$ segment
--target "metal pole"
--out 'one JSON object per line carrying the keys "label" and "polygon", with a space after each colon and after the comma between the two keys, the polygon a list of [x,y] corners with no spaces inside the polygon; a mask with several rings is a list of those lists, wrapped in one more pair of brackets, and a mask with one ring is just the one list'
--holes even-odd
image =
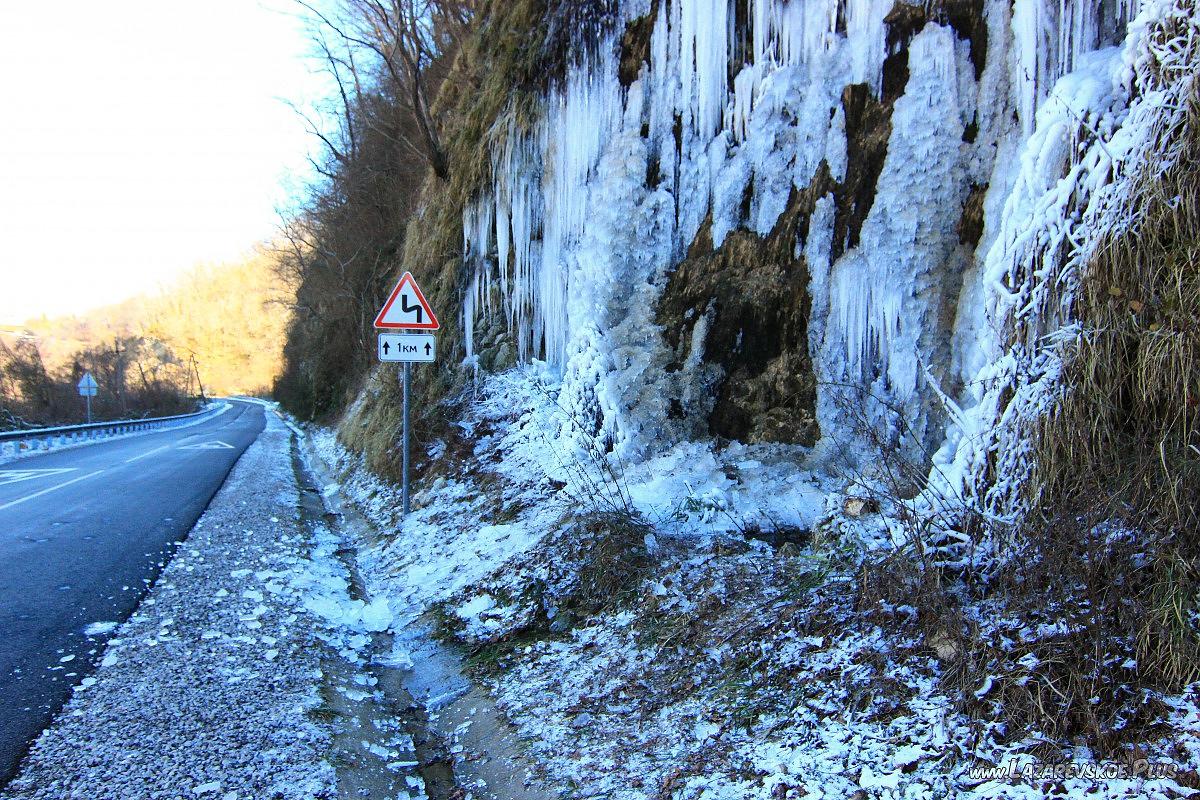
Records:
{"label": "metal pole", "polygon": [[409,479],[410,447],[409,416],[411,373],[411,363],[405,362],[403,366],[402,389],[403,420],[402,471],[403,513],[406,517],[410,511]]}
{"label": "metal pole", "polygon": [[87,423],[91,424],[92,420],[91,405],[91,394],[85,395],[87,414]]}

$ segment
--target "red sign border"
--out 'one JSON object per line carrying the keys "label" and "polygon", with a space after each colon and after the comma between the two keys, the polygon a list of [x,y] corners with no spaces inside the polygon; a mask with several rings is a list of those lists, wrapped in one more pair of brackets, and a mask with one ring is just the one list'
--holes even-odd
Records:
{"label": "red sign border", "polygon": [[[374,321],[374,328],[386,330],[440,330],[440,323],[411,273],[406,271],[400,279]],[[424,323],[383,323],[382,321],[400,295],[406,282],[410,284],[417,298],[430,320]]]}

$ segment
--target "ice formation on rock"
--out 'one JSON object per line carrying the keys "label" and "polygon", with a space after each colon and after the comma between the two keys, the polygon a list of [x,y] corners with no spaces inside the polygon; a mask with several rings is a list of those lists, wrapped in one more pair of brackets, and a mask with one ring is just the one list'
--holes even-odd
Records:
{"label": "ice formation on rock", "polygon": [[[663,370],[670,357],[653,314],[668,277],[708,220],[714,248],[736,229],[770,233],[796,191],[822,190],[795,245],[810,274],[808,346],[820,384],[816,412],[826,444],[848,426],[838,388],[850,385],[878,402],[869,414],[898,440],[897,414],[922,446],[938,446],[947,414],[951,431],[939,458],[948,463],[972,434],[964,409],[999,401],[979,389],[1014,363],[1007,339],[1013,316],[1003,272],[1032,258],[1048,259],[1055,241],[1078,236],[1081,191],[1096,192],[1109,174],[1102,144],[1081,149],[1079,130],[1101,124],[1110,136],[1123,120],[1120,64],[1127,74],[1135,37],[1119,50],[1136,10],[1131,0],[979,0],[968,9],[978,17],[975,31],[937,2],[904,5],[898,0],[630,0],[619,5],[623,22],[655,13],[647,64],[627,88],[618,79],[622,22],[545,97],[543,117],[527,130],[510,125],[492,152],[493,180],[463,217],[464,251],[473,275],[464,308],[469,356],[477,319],[504,320],[522,360],[543,359],[560,375],[564,402],[590,419],[617,455],[647,454],[690,433],[666,408],[665,395],[704,395],[713,372],[697,361],[695,345],[678,372]],[[859,174],[852,147],[866,134],[886,136],[886,152],[873,185]],[[866,132],[848,100],[859,84],[883,123]],[[966,205],[973,194],[982,205],[980,233],[969,239],[961,234]],[[850,180],[864,181],[870,197],[847,200],[837,193]],[[1055,310],[1042,304],[1041,335],[1055,330]],[[693,321],[702,347],[707,322],[702,314]],[[844,218],[858,214],[858,230],[848,235]],[[1163,4],[1145,2],[1141,20]],[[894,27],[905,13],[914,29]]]}

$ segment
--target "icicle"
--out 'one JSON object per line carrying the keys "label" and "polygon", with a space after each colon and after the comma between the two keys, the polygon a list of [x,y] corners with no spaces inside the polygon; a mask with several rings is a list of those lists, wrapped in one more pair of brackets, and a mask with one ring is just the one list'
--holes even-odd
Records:
{"label": "icicle", "polygon": [[491,271],[488,259],[491,241],[493,204],[490,197],[483,197],[467,205],[463,215],[463,252],[465,260],[473,271],[470,288],[464,299],[463,317],[467,352],[469,358],[473,352],[473,337],[474,325],[481,305],[478,300],[484,298],[484,311],[489,314],[492,310],[485,306],[491,295],[490,289]]}
{"label": "icicle", "polygon": [[473,269],[472,298],[464,304],[464,318],[472,331],[478,313],[495,313],[491,248],[495,242],[495,275],[508,327],[515,339],[521,361],[540,356],[558,367],[565,362],[571,328],[567,301],[574,248],[586,225],[587,181],[620,118],[622,94],[617,83],[614,48],[601,48],[600,62],[571,68],[563,87],[548,97],[546,115],[528,131],[521,131],[510,121],[501,145],[493,153],[493,190],[464,209],[464,257]]}
{"label": "icicle", "polygon": [[839,0],[751,0],[750,18],[752,26],[754,64],[769,67],[809,63],[831,47],[835,37]]}
{"label": "icicle", "polygon": [[958,68],[956,58],[954,33],[951,28],[939,25],[929,26],[926,33],[913,39],[910,45],[909,61],[931,64],[935,73],[945,85],[952,88],[955,101],[955,109],[945,109],[947,113],[958,114]]}
{"label": "icicle", "polygon": [[877,368],[883,372],[887,372],[892,340],[896,339],[900,329],[903,283],[899,278],[878,270],[877,265],[863,260],[856,255],[850,260],[839,263],[830,286],[830,313],[828,330],[840,341],[845,360],[841,376],[868,383],[875,378],[868,368]]}
{"label": "icicle", "polygon": [[846,15],[847,37],[851,51],[853,78],[854,82],[867,83],[877,96],[881,92],[883,63],[886,57],[886,28],[884,20],[892,7],[894,0],[846,0]]}
{"label": "icicle", "polygon": [[676,4],[679,9],[680,62],[682,96],[690,99],[689,108],[692,129],[706,139],[716,132],[720,124],[728,93],[728,66],[730,59],[730,0],[686,0]]}
{"label": "icicle", "polygon": [[463,250],[464,256],[471,264],[477,264],[486,258],[489,249],[491,220],[489,212],[490,200],[482,199],[471,203],[464,209],[463,222]]}
{"label": "icicle", "polygon": [[733,102],[729,106],[726,116],[725,127],[731,131],[735,141],[743,141],[746,137],[752,109],[755,103],[755,92],[761,80],[760,71],[757,65],[748,65],[735,77]]}
{"label": "icicle", "polygon": [[539,296],[535,308],[533,340],[544,340],[546,361],[556,365],[565,364],[569,330],[567,303],[572,249],[582,233],[586,222],[587,182],[610,136],[620,121],[622,96],[616,81],[616,66],[611,48],[604,48],[600,63],[572,70],[562,94],[551,105],[547,121],[546,174],[543,182],[545,214],[541,262],[537,281]]}
{"label": "icicle", "polygon": [[779,26],[778,15],[781,10],[776,0],[751,0],[750,16],[752,31],[752,51],[754,63],[759,64],[776,63],[777,49],[777,42],[775,36]]}
{"label": "icicle", "polygon": [[[660,181],[675,199],[672,251],[681,253],[707,212],[712,180],[730,157],[718,138],[728,132],[739,145],[753,137],[756,108],[765,96],[779,103],[796,75],[772,75],[777,70],[808,64],[817,110],[794,127],[801,136],[794,164],[804,186],[823,157],[836,178],[846,170],[845,115],[836,99],[841,81],[866,83],[879,93],[886,50],[886,18],[896,0],[660,0],[650,43],[650,63],[640,88],[646,99],[649,152],[659,159]],[[571,293],[586,266],[577,261],[588,221],[589,187],[600,159],[623,115],[625,97],[616,79],[616,42],[601,43],[595,62],[571,68],[563,82],[544,99],[542,119],[525,130],[511,122],[493,150],[493,184],[463,212],[463,240],[473,295],[463,309],[473,333],[477,316],[502,314],[515,340],[519,359],[543,358],[557,367],[565,363],[590,319]],[[1110,27],[1112,8],[1090,0],[1013,0],[1011,81],[1022,126],[1029,130],[1048,89],[1063,72],[1074,69]],[[846,264],[832,265],[827,285],[829,325],[844,342],[848,372],[860,377],[885,369],[896,335],[914,336],[910,316],[901,332],[902,305],[888,270],[878,257],[852,256]],[[960,107],[953,118],[970,117],[974,106],[964,48],[950,28],[933,25],[912,40],[908,65],[946,88],[935,101]],[[751,26],[750,54],[730,86],[728,80],[735,16],[733,2],[745,3]],[[1117,17],[1128,17],[1136,0],[1117,0]],[[823,79],[833,82],[827,106],[818,90]],[[758,158],[757,140],[742,159]],[[854,258],[864,258],[865,270],[851,269]],[[758,208],[774,208],[756,193]],[[831,68],[850,72],[825,78]],[[683,135],[673,130],[679,118]]]}
{"label": "icicle", "polygon": [[464,343],[467,361],[474,357],[474,325],[476,317],[476,299],[478,283],[478,273],[472,279],[471,283],[464,295],[463,310]]}
{"label": "icicle", "polygon": [[670,134],[675,103],[674,85],[674,76],[671,71],[670,53],[671,34],[667,24],[669,16],[660,5],[651,38],[650,81],[650,95],[658,100],[651,108],[650,134],[652,143],[662,143]]}
{"label": "icicle", "polygon": [[[1012,82],[1017,88],[1018,110],[1026,138],[1032,133],[1037,111],[1058,79],[1078,68],[1082,57],[1101,46],[1102,16],[1104,6],[1096,0],[1015,0],[1012,13],[1015,55],[1012,64]],[[1116,0],[1111,27],[1122,31],[1137,9],[1138,0]]]}
{"label": "icicle", "polygon": [[[770,68],[787,65],[810,64],[832,48],[837,38],[839,0],[750,0],[753,56],[755,65]],[[854,82],[867,82],[878,94],[882,80],[882,66],[886,56],[884,20],[895,0],[845,0],[846,33],[851,49]]]}
{"label": "icicle", "polygon": [[1063,75],[1075,69],[1081,55],[1094,49],[1099,38],[1098,4],[1083,1],[1060,0],[1059,16],[1058,75]]}
{"label": "icicle", "polygon": [[1049,78],[1046,63],[1048,54],[1045,0],[1015,0],[1012,15],[1015,53],[1013,83],[1018,89],[1017,96],[1018,114],[1026,137],[1032,132],[1037,108]]}

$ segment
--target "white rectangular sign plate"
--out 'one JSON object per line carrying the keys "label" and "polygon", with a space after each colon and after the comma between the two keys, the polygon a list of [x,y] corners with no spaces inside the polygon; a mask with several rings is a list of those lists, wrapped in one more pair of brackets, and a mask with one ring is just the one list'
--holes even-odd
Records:
{"label": "white rectangular sign plate", "polygon": [[436,345],[436,336],[432,334],[403,334],[381,333],[378,337],[378,357],[381,362],[405,362],[430,363],[435,361],[437,352]]}

